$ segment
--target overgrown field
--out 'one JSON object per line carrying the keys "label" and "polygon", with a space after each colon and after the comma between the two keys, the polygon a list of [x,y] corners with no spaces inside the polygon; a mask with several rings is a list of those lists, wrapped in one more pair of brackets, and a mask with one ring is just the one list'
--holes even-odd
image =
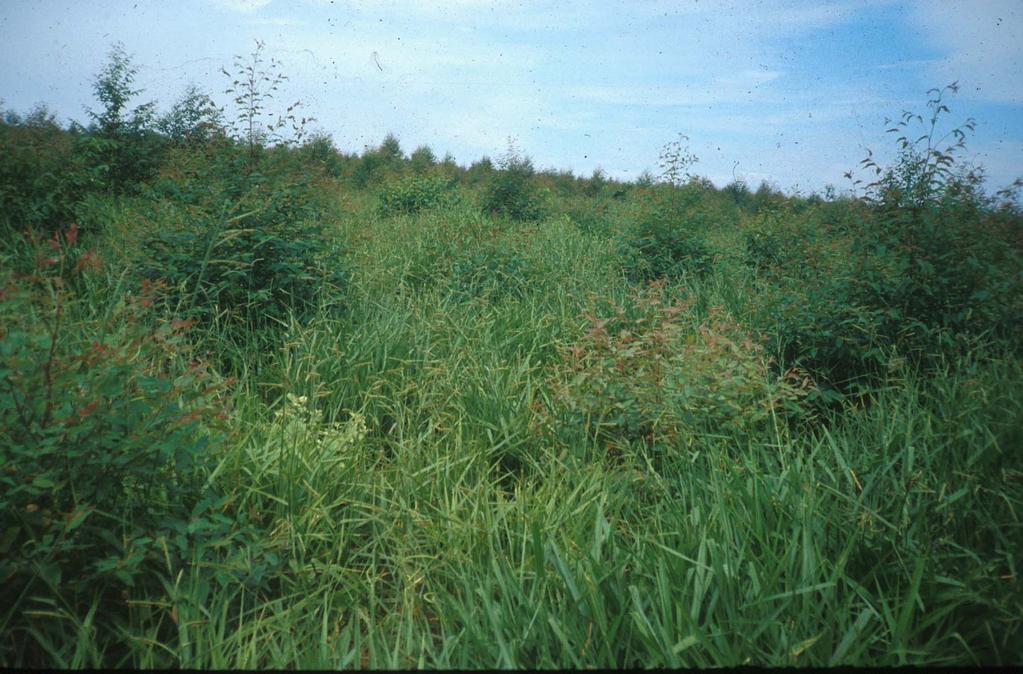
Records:
{"label": "overgrown field", "polygon": [[[4,666],[252,668],[703,667],[730,665],[966,665],[1023,663],[1023,462],[1023,216],[1008,194],[988,197],[978,173],[958,169],[960,145],[903,144],[897,164],[879,168],[857,198],[796,197],[734,183],[723,190],[690,175],[680,146],[666,148],[665,180],[631,183],[538,170],[517,151],[463,169],[422,147],[407,158],[394,138],[358,157],[340,153],[322,136],[291,142],[237,131],[193,92],[165,119],[102,92],[131,92],[131,63],[116,53],[96,88],[105,109],[88,127],[64,128],[43,110],[23,118],[9,112],[0,128],[0,659]],[[941,91],[931,101],[936,125],[945,119]]]}

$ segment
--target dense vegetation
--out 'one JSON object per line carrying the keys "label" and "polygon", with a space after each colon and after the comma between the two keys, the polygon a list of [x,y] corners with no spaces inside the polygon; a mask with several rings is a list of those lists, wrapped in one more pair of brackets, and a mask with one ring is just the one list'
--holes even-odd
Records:
{"label": "dense vegetation", "polygon": [[954,87],[932,93],[928,117],[901,119],[898,161],[886,167],[864,159],[867,176],[856,198],[797,197],[735,183],[721,190],[691,174],[683,137],[665,147],[662,179],[633,183],[538,170],[518,150],[463,168],[423,147],[406,157],[396,137],[359,156],[341,153],[290,106],[279,105],[280,65],[256,53],[233,64],[234,116],[193,88],[165,116],[138,100],[131,60],[117,48],[94,84],[100,106],[86,126],[63,126],[44,109],[3,115],[0,137],[0,665],[65,667],[574,667],[770,665],[1019,664],[1023,659],[1023,595],[1019,575],[1023,505],[1023,217],[1011,192],[988,196],[980,173],[959,161],[973,121],[940,140]]}

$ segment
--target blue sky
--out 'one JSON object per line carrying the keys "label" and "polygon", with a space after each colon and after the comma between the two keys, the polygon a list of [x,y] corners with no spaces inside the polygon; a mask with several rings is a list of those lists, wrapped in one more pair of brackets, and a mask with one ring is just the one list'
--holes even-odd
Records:
{"label": "blue sky", "polygon": [[121,41],[140,69],[138,83],[164,110],[193,82],[222,101],[227,83],[218,70],[261,40],[290,77],[281,101],[299,99],[342,149],[358,152],[394,131],[406,152],[426,143],[440,156],[450,151],[460,164],[503,153],[508,136],[542,168],[568,169],[586,175],[598,166],[617,178],[632,179],[648,168],[656,172],[660,147],[683,132],[700,160],[693,171],[722,185],[737,177],[755,185],[766,179],[782,189],[808,191],[849,186],[842,174],[857,164],[868,146],[883,155],[893,139],[883,134],[885,117],[896,117],[904,108],[924,112],[927,90],[959,79],[961,92],[950,101],[953,122],[974,116],[979,124],[969,146],[997,189],[1023,172],[1023,1],[951,1],[728,2],[713,0],[633,0],[629,2],[557,0],[178,0],[174,2],[9,0],[0,4],[0,94],[4,107],[25,111],[43,101],[62,118],[84,119],[83,106],[92,105],[91,82],[114,41]]}

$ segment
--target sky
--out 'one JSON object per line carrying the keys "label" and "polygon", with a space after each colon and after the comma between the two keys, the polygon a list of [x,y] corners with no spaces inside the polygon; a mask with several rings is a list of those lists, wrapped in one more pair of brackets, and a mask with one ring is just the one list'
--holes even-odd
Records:
{"label": "sky", "polygon": [[120,41],[138,69],[137,85],[165,111],[193,83],[224,103],[229,82],[219,70],[236,56],[250,54],[259,39],[289,77],[278,100],[283,106],[296,99],[343,151],[360,152],[394,132],[406,153],[425,143],[439,157],[450,152],[461,165],[504,153],[509,139],[540,168],[567,169],[586,176],[598,167],[617,179],[632,180],[648,169],[657,174],[661,147],[684,133],[699,160],[692,171],[722,186],[736,179],[807,194],[833,185],[842,192],[851,185],[842,175],[857,165],[868,148],[884,159],[892,154],[894,136],[884,134],[886,118],[897,118],[903,110],[926,113],[927,90],[959,80],[960,92],[950,99],[946,129],[973,117],[978,129],[968,140],[970,159],[984,166],[995,190],[1023,174],[1023,4],[1020,0],[891,2],[882,0],[760,2],[712,0],[375,0],[99,0],[0,0],[0,107],[25,112],[43,102],[62,120],[86,120],[85,106],[97,106],[91,87],[114,42]]}

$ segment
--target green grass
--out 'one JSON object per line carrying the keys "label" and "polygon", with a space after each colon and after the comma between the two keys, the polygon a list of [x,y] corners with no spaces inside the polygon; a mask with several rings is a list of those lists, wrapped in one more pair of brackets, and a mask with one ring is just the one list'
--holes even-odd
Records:
{"label": "green grass", "polygon": [[[1023,600],[1017,568],[1021,550],[1023,387],[1020,359],[994,349],[973,351],[929,377],[895,365],[870,402],[797,426],[778,419],[763,432],[695,427],[670,448],[628,443],[612,453],[598,442],[564,442],[541,428],[538,410],[552,403],[547,385],[566,349],[589,329],[585,313],[611,298],[623,303],[631,292],[609,235],[584,233],[565,217],[530,225],[495,225],[467,207],[382,219],[370,204],[356,205],[333,226],[353,275],[341,312],[287,325],[275,351],[238,343],[235,362],[250,363],[233,384],[228,440],[218,448],[207,482],[230,499],[222,512],[261,523],[259,544],[202,550],[185,563],[163,565],[159,597],[126,594],[119,616],[60,602],[60,587],[23,598],[16,610],[36,627],[18,641],[0,624],[3,663],[14,665],[40,658],[58,667],[315,668],[651,667],[1019,664],[1023,659]],[[696,296],[694,327],[710,306],[722,305],[742,322],[751,312],[748,272],[736,261],[739,237],[725,230],[711,237],[718,262],[711,276],[665,291]],[[514,292],[497,292],[511,281],[500,278],[476,294],[462,292],[455,262],[481,247],[503,241],[518,257]],[[128,293],[129,284],[112,272],[92,290],[96,303],[82,315],[106,317],[104,301]],[[286,394],[307,397],[317,416],[290,427],[277,416]],[[366,418],[366,437],[333,443],[320,441],[331,423],[348,424],[354,413]],[[219,574],[234,570],[253,582],[219,582]]]}

